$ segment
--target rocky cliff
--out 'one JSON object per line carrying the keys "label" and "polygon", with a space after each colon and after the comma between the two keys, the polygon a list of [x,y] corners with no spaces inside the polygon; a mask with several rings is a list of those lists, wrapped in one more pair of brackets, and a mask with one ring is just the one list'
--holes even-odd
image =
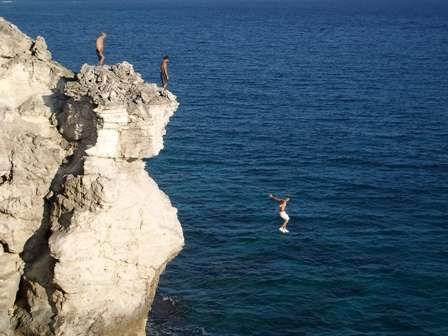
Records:
{"label": "rocky cliff", "polygon": [[76,75],[53,60],[42,36],[33,40],[25,35],[15,26],[0,18],[0,117],[2,124],[0,135],[0,335],[144,335],[146,321],[160,275],[166,265],[183,247],[183,234],[177,215],[168,198],[146,172],[142,159],[156,156],[162,148],[166,125],[178,106],[175,96],[161,97],[158,86],[144,82],[128,63],[99,67],[84,65]]}

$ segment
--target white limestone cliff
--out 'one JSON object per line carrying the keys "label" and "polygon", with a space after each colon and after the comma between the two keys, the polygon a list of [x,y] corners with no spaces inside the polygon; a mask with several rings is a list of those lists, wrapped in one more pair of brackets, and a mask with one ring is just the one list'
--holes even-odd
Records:
{"label": "white limestone cliff", "polygon": [[179,105],[172,94],[169,99],[160,96],[158,86],[145,83],[129,63],[98,67],[85,65],[77,75],[52,60],[43,37],[31,40],[15,26],[0,18],[0,118],[2,122],[0,137],[0,335],[144,335],[146,321],[160,275],[169,261],[178,254],[183,245],[183,236],[176,210],[144,169],[143,159],[158,155],[162,148],[166,124]]}

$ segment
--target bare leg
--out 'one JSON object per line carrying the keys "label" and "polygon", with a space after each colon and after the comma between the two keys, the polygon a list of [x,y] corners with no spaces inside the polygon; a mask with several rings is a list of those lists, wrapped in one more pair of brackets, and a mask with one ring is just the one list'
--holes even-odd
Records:
{"label": "bare leg", "polygon": [[285,220],[281,227],[281,229],[285,230],[286,228],[287,230],[287,227],[289,220]]}
{"label": "bare leg", "polygon": [[99,59],[98,65],[104,65],[105,61],[105,57],[103,53],[98,53],[98,61]]}
{"label": "bare leg", "polygon": [[165,83],[164,82],[162,92],[162,96],[166,97],[167,95],[167,91],[166,93],[168,85],[169,84]]}

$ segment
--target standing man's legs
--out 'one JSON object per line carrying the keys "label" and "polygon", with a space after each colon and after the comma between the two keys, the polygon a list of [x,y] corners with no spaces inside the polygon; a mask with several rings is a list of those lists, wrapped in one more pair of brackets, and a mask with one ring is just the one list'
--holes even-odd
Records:
{"label": "standing man's legs", "polygon": [[99,65],[104,65],[105,59],[105,58],[103,53],[97,50],[98,64]]}
{"label": "standing man's legs", "polygon": [[163,75],[161,76],[162,86],[162,96],[166,97],[167,95],[166,90],[167,92],[168,85],[168,81],[167,79],[163,77]]}

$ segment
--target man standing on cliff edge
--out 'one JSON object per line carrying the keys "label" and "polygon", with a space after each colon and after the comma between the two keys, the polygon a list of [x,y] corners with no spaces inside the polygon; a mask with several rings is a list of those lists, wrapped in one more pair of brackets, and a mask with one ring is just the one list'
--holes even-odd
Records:
{"label": "man standing on cliff edge", "polygon": [[166,97],[167,96],[167,92],[169,77],[168,69],[169,57],[166,55],[165,55],[162,60],[161,64],[160,65],[160,73],[162,88],[162,96]]}
{"label": "man standing on cliff edge", "polygon": [[104,51],[104,46],[107,35],[105,32],[101,32],[98,36],[96,40],[96,51],[98,59],[98,65],[104,65],[105,60]]}

